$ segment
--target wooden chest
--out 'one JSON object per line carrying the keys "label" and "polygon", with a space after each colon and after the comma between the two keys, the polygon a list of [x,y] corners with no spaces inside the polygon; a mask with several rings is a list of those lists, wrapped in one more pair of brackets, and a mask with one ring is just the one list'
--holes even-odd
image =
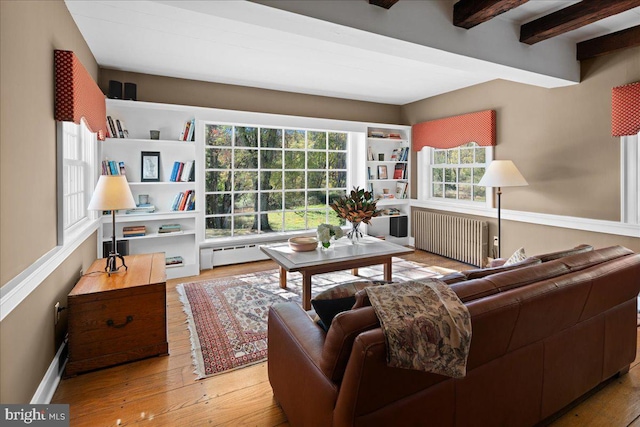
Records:
{"label": "wooden chest", "polygon": [[68,296],[68,319],[69,357],[66,369],[66,376],[153,356],[168,354],[166,308],[166,288],[165,257],[164,253],[134,255],[125,257],[128,270],[115,273],[109,276],[103,271],[107,260],[101,259],[94,262],[86,275],[82,277]]}

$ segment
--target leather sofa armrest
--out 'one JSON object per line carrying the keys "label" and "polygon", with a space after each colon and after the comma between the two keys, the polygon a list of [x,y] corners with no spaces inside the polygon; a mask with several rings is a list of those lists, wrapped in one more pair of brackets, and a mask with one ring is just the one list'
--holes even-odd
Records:
{"label": "leather sofa armrest", "polygon": [[325,339],[325,331],[313,321],[300,306],[292,302],[274,304],[269,310],[268,327],[268,377],[275,397],[285,412],[291,425],[330,425],[339,387],[329,379],[318,366]]}
{"label": "leather sofa armrest", "polygon": [[307,356],[318,367],[322,352],[326,335],[323,329],[313,321],[305,311],[298,305],[294,303],[278,303],[271,306],[269,311],[268,328],[269,340],[270,344],[268,347],[270,351],[277,343],[271,343],[271,335],[278,330],[282,331],[283,336],[277,336],[280,338],[295,342],[295,346]]}

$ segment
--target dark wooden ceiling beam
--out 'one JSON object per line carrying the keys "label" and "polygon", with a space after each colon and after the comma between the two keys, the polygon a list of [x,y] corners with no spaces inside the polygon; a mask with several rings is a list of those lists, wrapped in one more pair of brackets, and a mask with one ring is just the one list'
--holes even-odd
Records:
{"label": "dark wooden ceiling beam", "polygon": [[393,5],[397,3],[400,0],[369,0],[370,4],[382,7],[386,9],[390,9]]}
{"label": "dark wooden ceiling beam", "polygon": [[453,24],[456,26],[469,29],[479,24],[487,21],[503,13],[527,2],[529,0],[461,0],[454,4]]}
{"label": "dark wooden ceiling beam", "polygon": [[592,39],[583,41],[577,44],[577,60],[583,60],[604,55],[618,50],[638,46],[640,46],[640,26],[636,26],[630,28]]}
{"label": "dark wooden ceiling beam", "polygon": [[593,0],[585,0],[567,7],[550,14],[537,19],[521,26],[520,37],[520,41],[530,45],[581,27],[599,20],[625,11],[640,6],[640,0],[611,0],[607,1]]}

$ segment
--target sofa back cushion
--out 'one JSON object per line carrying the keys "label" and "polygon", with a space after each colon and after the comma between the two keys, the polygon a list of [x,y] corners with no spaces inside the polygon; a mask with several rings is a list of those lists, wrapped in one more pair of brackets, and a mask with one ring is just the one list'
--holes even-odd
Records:
{"label": "sofa back cushion", "polygon": [[469,280],[484,277],[490,275],[501,272],[508,271],[541,263],[541,260],[535,257],[528,257],[521,261],[512,264],[495,267],[480,269],[467,270],[460,272]]}
{"label": "sofa back cushion", "polygon": [[591,251],[593,250],[593,246],[585,244],[581,244],[573,248],[565,250],[548,253],[534,256],[539,259],[543,262],[547,262],[568,256],[582,253]]}

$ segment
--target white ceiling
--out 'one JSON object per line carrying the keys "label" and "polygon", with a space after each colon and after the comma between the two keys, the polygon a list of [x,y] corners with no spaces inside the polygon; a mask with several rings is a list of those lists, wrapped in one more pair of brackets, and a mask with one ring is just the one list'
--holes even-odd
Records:
{"label": "white ceiling", "polygon": [[[640,24],[640,8],[611,17],[532,47],[516,42],[519,25],[577,1],[533,0],[469,31],[453,27],[451,20],[453,1],[416,2],[401,0],[388,11],[368,4],[368,0],[316,1],[232,1],[145,1],[66,0],[67,6],[100,66],[105,68],[190,79],[400,105],[498,78],[551,87],[573,84],[579,79],[579,67],[575,59],[575,42]],[[363,20],[368,20],[368,30],[358,29]],[[295,14],[296,8],[309,9]],[[335,18],[323,14],[336,14]]]}

